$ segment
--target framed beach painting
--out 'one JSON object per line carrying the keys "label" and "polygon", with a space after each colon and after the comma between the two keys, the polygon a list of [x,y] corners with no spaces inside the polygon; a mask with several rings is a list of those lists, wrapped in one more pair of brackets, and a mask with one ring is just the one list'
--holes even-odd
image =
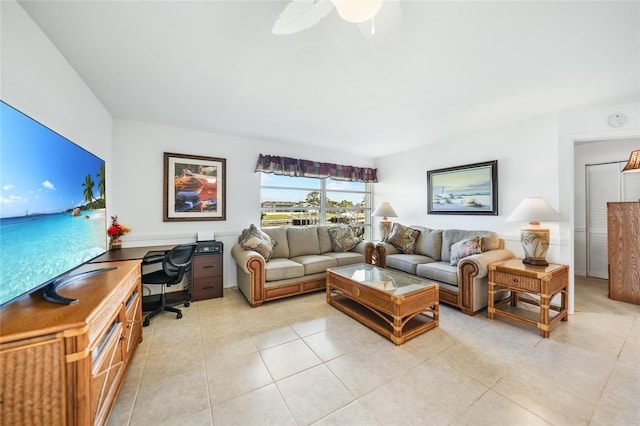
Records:
{"label": "framed beach painting", "polygon": [[201,156],[177,154],[173,153],[164,153],[164,195],[163,199],[164,209],[163,221],[203,221],[226,220],[226,159]]}
{"label": "framed beach painting", "polygon": [[427,172],[428,202],[428,214],[484,215],[498,215],[498,189],[497,160],[429,171]]}

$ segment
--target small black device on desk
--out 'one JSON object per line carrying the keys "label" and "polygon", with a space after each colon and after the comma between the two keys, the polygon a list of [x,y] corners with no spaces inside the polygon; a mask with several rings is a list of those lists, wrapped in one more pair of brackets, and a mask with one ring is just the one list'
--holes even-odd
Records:
{"label": "small black device on desk", "polygon": [[217,241],[213,240],[214,241],[198,241],[195,253],[196,256],[210,254],[223,253],[223,244],[221,241]]}

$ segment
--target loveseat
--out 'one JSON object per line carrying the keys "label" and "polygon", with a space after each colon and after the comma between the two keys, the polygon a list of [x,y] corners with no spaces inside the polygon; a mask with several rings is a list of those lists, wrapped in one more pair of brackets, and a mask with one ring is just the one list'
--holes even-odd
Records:
{"label": "loveseat", "polygon": [[232,247],[231,253],[236,263],[238,286],[252,307],[260,306],[263,302],[324,289],[326,285],[325,270],[329,268],[357,263],[372,263],[375,246],[372,242],[358,240],[348,225],[336,226],[312,226],[266,227],[259,230],[253,225],[248,229],[244,230],[237,244]]}
{"label": "loveseat", "polygon": [[454,229],[431,229],[417,225],[407,226],[394,223],[391,233],[385,240],[376,245],[376,263],[381,267],[391,268],[439,282],[440,286],[439,295],[440,301],[458,307],[464,314],[473,315],[488,305],[488,264],[515,257],[511,251],[504,249],[504,242],[495,232]]}

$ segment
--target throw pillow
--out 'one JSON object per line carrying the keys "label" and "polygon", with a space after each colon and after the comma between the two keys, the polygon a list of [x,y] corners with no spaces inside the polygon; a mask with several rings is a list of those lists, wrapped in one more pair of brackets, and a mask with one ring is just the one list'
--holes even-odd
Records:
{"label": "throw pillow", "polygon": [[482,252],[482,239],[479,235],[471,239],[465,239],[453,244],[451,248],[450,265],[457,265],[461,259],[474,254],[478,254]]}
{"label": "throw pillow", "polygon": [[243,230],[240,239],[240,245],[246,250],[252,250],[262,255],[266,260],[270,260],[276,242],[269,237],[266,233],[259,229],[253,224],[251,224],[249,229]]}
{"label": "throw pillow", "polygon": [[350,226],[337,226],[328,228],[328,232],[330,237],[332,247],[334,252],[345,252],[350,250],[357,246],[357,245],[361,240],[357,237]]}
{"label": "throw pillow", "polygon": [[407,254],[413,254],[417,240],[420,234],[420,231],[409,227],[404,226],[398,223],[394,223],[391,232],[384,241],[391,244],[399,250]]}

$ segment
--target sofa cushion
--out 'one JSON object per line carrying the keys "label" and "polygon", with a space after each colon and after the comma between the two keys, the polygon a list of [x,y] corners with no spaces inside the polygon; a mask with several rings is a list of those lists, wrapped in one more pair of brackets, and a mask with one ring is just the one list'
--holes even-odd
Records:
{"label": "sofa cushion", "polygon": [[304,277],[305,273],[305,269],[303,265],[297,262],[295,262],[289,259],[281,258],[273,258],[265,264],[265,281],[275,281],[284,279]]}
{"label": "sofa cushion", "polygon": [[338,266],[344,266],[352,264],[363,263],[365,262],[365,257],[360,253],[354,252],[348,251],[350,252],[344,252],[340,253],[332,252],[325,253],[322,255],[335,258]]}
{"label": "sofa cushion", "polygon": [[391,268],[399,270],[412,274],[416,275],[416,267],[421,264],[433,262],[435,261],[429,257],[421,255],[413,254],[392,254],[386,256],[386,265]]}
{"label": "sofa cushion", "polygon": [[273,247],[277,244],[276,241],[272,240],[268,234],[259,229],[252,223],[249,228],[242,231],[239,243],[246,250],[252,250],[262,255],[267,260],[271,259]]}
{"label": "sofa cushion", "polygon": [[331,244],[331,241],[328,230],[330,228],[327,226],[321,225],[317,227],[320,253],[332,252],[333,248]]}
{"label": "sofa cushion", "polygon": [[304,266],[305,275],[309,275],[326,271],[326,269],[338,266],[337,261],[335,258],[329,256],[319,255],[304,255],[291,258],[289,259],[300,264]]}
{"label": "sofa cushion", "polygon": [[442,230],[438,229],[433,229],[412,225],[411,227],[420,231],[420,234],[416,242],[414,252],[431,258],[435,260],[440,260],[442,248]]}
{"label": "sofa cushion", "polygon": [[361,240],[357,237],[350,226],[344,225],[346,226],[340,226],[330,227],[328,231],[331,241],[333,251],[339,253],[348,251],[354,248]]}
{"label": "sofa cushion", "polygon": [[314,226],[310,227],[287,227],[287,236],[289,247],[289,258],[306,255],[316,255],[320,254],[318,234],[317,231],[317,227]]}
{"label": "sofa cushion", "polygon": [[396,223],[394,223],[390,234],[386,237],[385,241],[391,244],[404,253],[413,254],[416,242],[421,231]]}
{"label": "sofa cushion", "polygon": [[447,262],[441,261],[439,262],[435,262],[418,265],[416,269],[416,275],[425,278],[446,283],[451,285],[458,286],[458,270],[457,266],[452,266]]}
{"label": "sofa cushion", "polygon": [[289,258],[289,249],[286,231],[286,227],[266,227],[261,229],[272,238],[271,239],[277,243],[273,250],[272,258]]}
{"label": "sofa cushion", "polygon": [[451,246],[455,243],[465,239],[471,239],[476,236],[482,237],[482,247],[483,251],[495,250],[500,248],[500,241],[496,233],[489,231],[459,230],[461,229],[445,229],[442,233],[442,245],[441,260],[449,262],[450,260],[450,252]]}
{"label": "sofa cushion", "polygon": [[481,248],[482,239],[479,235],[471,239],[465,239],[453,244],[450,250],[450,265],[458,265],[460,260],[466,257],[474,254],[478,254],[482,252],[482,246]]}

